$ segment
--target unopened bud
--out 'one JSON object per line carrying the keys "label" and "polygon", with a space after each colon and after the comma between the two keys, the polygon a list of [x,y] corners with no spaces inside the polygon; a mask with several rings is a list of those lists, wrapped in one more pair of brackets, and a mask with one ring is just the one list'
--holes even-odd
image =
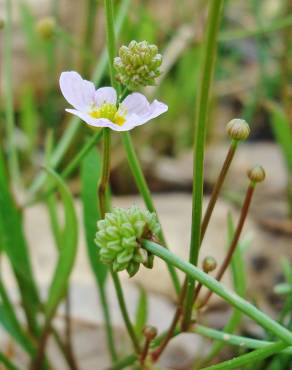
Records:
{"label": "unopened bud", "polygon": [[256,183],[258,183],[264,181],[266,174],[265,176],[265,172],[262,166],[258,165],[257,165],[252,168],[248,170],[247,174],[251,182],[255,184]]}
{"label": "unopened bud", "polygon": [[237,119],[233,119],[226,125],[226,130],[230,138],[237,141],[242,140],[246,140],[248,137],[250,133],[250,128],[248,124],[245,120],[235,118]]}
{"label": "unopened bud", "polygon": [[54,18],[52,17],[45,17],[37,22],[36,28],[39,35],[44,39],[50,39],[54,35],[56,27],[56,23]]}
{"label": "unopened bud", "polygon": [[203,270],[206,274],[207,273],[211,272],[216,269],[217,265],[216,259],[211,256],[206,256],[208,257],[205,257],[202,264]]}
{"label": "unopened bud", "polygon": [[157,329],[155,327],[147,325],[147,326],[144,327],[143,332],[144,337],[149,341],[152,341],[157,335]]}

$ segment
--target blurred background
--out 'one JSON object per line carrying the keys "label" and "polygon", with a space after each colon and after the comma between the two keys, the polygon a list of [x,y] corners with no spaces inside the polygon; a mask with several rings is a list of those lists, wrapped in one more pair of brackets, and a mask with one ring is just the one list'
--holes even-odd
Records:
{"label": "blurred background", "polygon": [[[250,217],[245,229],[248,294],[251,300],[275,317],[281,309],[284,297],[274,291],[274,286],[286,280],[282,270],[292,258],[292,9],[292,0],[226,0],[220,34],[214,86],[212,90],[212,112],[208,128],[205,168],[205,194],[207,199],[227,152],[229,143],[225,130],[226,123],[233,118],[244,118],[251,126],[251,135],[248,142],[240,145],[209,229],[203,248],[202,256],[210,254],[221,260],[226,242],[226,217],[230,210],[236,221],[247,183],[246,170],[256,163],[263,165],[267,173],[266,182],[258,186]],[[58,164],[58,171],[62,171],[92,133],[84,124],[76,125],[65,111],[67,104],[60,93],[58,81],[61,70],[76,70],[85,78],[98,81],[98,86],[106,86],[110,84],[107,72],[101,74],[104,58],[105,36],[103,2],[96,0],[12,0],[12,33],[7,35],[5,0],[0,0],[1,78],[0,127],[0,142],[3,149],[8,152],[10,144],[4,141],[6,104],[12,94],[16,128],[13,134],[13,142],[18,152],[22,171],[20,182],[22,189],[29,189],[46,158],[46,151],[48,140],[54,149],[71,129],[70,144]],[[156,43],[163,55],[162,74],[156,85],[143,91],[151,99],[156,98],[168,104],[169,113],[133,131],[133,139],[149,185],[155,196],[155,201],[172,250],[187,259],[188,251],[192,182],[192,149],[196,97],[199,74],[199,58],[206,16],[206,1],[201,0],[115,1],[115,12],[118,19],[123,11],[126,16],[118,36],[117,47],[133,40]],[[153,272],[143,270],[131,282],[125,277],[126,291],[130,300],[136,301],[141,286],[152,294],[150,311],[153,324],[166,327],[173,309],[173,296],[169,279],[163,264],[157,264]],[[25,209],[26,232],[33,252],[34,265],[39,279],[45,286],[50,276],[55,256],[49,231],[49,224],[45,206],[39,205]],[[100,314],[95,311],[96,300],[91,293],[92,279],[83,246],[83,236],[81,232],[79,258],[73,277],[75,284],[75,321],[87,323],[80,332],[80,343],[89,343],[82,335],[90,329],[88,322],[96,322]],[[112,146],[111,186],[115,205],[130,206],[133,202],[142,204],[128,166],[119,135],[114,134]],[[188,369],[195,355],[186,341],[175,346],[166,356],[165,363],[173,369]],[[222,320],[228,313],[226,306],[215,296],[206,320],[216,327],[222,327]],[[80,190],[79,170],[75,170],[67,180],[75,196],[78,211]],[[257,335],[257,329],[246,321],[244,328],[249,334]],[[83,354],[88,369],[96,353],[86,356],[86,345]],[[117,326],[122,325],[113,299],[112,305]],[[12,59],[5,62],[3,58],[8,47],[12,47]],[[26,198],[26,190],[17,192],[20,204]],[[12,71],[12,82],[8,76],[10,67]],[[228,275],[224,283],[230,284]],[[4,270],[9,277],[9,268]]]}

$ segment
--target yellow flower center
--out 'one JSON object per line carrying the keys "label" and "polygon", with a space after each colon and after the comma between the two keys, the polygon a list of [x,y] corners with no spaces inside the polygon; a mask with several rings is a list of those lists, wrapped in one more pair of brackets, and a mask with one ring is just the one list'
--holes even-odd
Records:
{"label": "yellow flower center", "polygon": [[104,103],[98,108],[93,106],[93,110],[88,114],[92,117],[95,118],[105,118],[120,126],[123,125],[126,120],[125,117],[126,113],[124,110],[122,115],[121,110],[116,107],[116,105],[108,103]]}

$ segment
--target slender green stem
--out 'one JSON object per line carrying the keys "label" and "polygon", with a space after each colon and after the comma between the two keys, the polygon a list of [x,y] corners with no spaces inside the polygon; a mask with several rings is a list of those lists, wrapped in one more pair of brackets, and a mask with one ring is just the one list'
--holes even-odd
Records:
{"label": "slender green stem", "polygon": [[[113,0],[104,0],[105,7],[106,23],[107,46],[109,61],[109,69],[112,87],[117,88],[117,83],[114,76],[114,71],[113,62],[115,55],[115,34],[114,27],[113,4]],[[106,206],[106,189],[109,176],[110,162],[110,157],[109,142],[110,132],[108,128],[105,128],[104,145],[104,153],[102,173],[101,184],[100,183],[99,193],[100,213],[102,218],[104,217]],[[119,304],[124,321],[135,350],[138,354],[140,351],[140,345],[129,317],[120,281],[117,273],[111,270],[111,274],[114,284]]]}
{"label": "slender green stem", "polygon": [[[228,249],[228,251],[221,266],[216,275],[216,278],[219,282],[223,276],[231,261],[233,255],[238,244],[239,239],[246,219],[251,202],[255,187],[253,184],[250,184],[247,190],[244,202],[241,211],[240,217],[232,240]],[[212,291],[209,291],[206,295],[204,299],[200,302],[198,308],[205,306],[208,302],[212,294]]]}
{"label": "slender green stem", "polygon": [[110,173],[110,150],[111,136],[110,129],[108,128],[103,128],[103,140],[104,138],[103,147],[103,154],[102,169],[101,178],[98,190],[99,202],[100,212],[101,218],[104,218],[106,211],[106,187],[107,189]]}
{"label": "slender green stem", "polygon": [[[203,190],[203,177],[204,153],[206,130],[208,118],[210,95],[210,91],[213,79],[217,47],[218,32],[224,0],[218,0],[216,1],[209,1],[210,5],[207,25],[206,40],[204,44],[202,63],[202,70],[196,107],[196,126],[194,142],[193,175],[193,189],[192,212],[191,238],[189,260],[193,265],[197,264],[201,239],[201,234],[200,230],[201,226]],[[184,314],[183,327],[187,328],[191,320],[193,295],[195,283],[195,279],[189,278],[188,280]]]}
{"label": "slender green stem", "polygon": [[[199,334],[205,337],[217,340],[223,342],[227,345],[239,346],[241,348],[246,348],[255,349],[264,348],[270,345],[276,343],[270,341],[254,339],[227,333],[203,326],[197,325],[190,331]],[[281,352],[292,355],[292,347],[288,347]]]}
{"label": "slender green stem", "polygon": [[104,286],[99,284],[99,294],[101,302],[105,324],[106,331],[107,335],[107,343],[110,354],[113,361],[114,362],[116,362],[118,358],[115,346],[114,339],[113,331],[111,323],[110,316],[109,307]]}
{"label": "slender green stem", "polygon": [[117,273],[112,271],[112,276],[119,304],[121,311],[127,330],[132,341],[135,352],[139,354],[140,352],[140,345],[134,329],[129,316],[126,305],[120,281],[118,277]]}
{"label": "slender green stem", "polygon": [[[128,162],[136,183],[140,193],[142,196],[145,204],[148,210],[157,214],[152,198],[151,194],[143,173],[132,141],[131,136],[129,132],[123,132],[122,136],[124,148],[126,152]],[[175,270],[172,265],[167,264],[177,295],[180,291],[180,285],[178,277]],[[164,245],[166,245],[166,241],[163,232],[161,231],[158,236]]]}
{"label": "slender green stem", "polygon": [[19,169],[18,157],[15,142],[15,123],[13,101],[13,94],[12,71],[12,0],[5,0],[5,7],[6,15],[4,31],[4,53],[3,57],[4,61],[3,66],[3,79],[4,83],[5,105],[5,114],[6,128],[7,140],[8,160],[8,164],[9,172],[11,177],[14,182],[19,183],[20,178]]}
{"label": "slender green stem", "polygon": [[[97,1],[95,0],[87,0],[87,8],[86,25],[84,37],[83,48],[86,50],[91,50],[93,45],[95,27],[95,23],[97,7]],[[88,54],[85,54],[83,58],[82,69],[83,73],[86,78],[88,78],[91,68],[92,57],[88,57]]]}
{"label": "slender green stem", "polygon": [[111,82],[111,85],[116,88],[117,88],[117,81],[115,80],[114,73],[114,68],[113,64],[114,58],[116,54],[116,43],[115,39],[114,22],[114,16],[113,1],[111,0],[104,0],[105,9],[106,21],[106,30],[107,44],[108,56],[109,64],[108,62]]}
{"label": "slender green stem", "polygon": [[233,359],[225,361],[219,364],[204,368],[204,370],[226,370],[238,368],[245,365],[264,359],[282,351],[288,345],[282,342],[277,342],[268,346],[253,351],[247,354],[245,354]]}
{"label": "slender green stem", "polygon": [[65,346],[67,354],[70,359],[70,364],[71,370],[79,370],[79,365],[78,365],[74,350],[73,349],[72,332],[72,328],[71,311],[70,286],[68,286],[67,292],[65,300],[65,318],[64,316],[65,322]]}
{"label": "slender green stem", "polygon": [[196,279],[209,289],[246,315],[256,321],[260,325],[290,345],[292,345],[292,332],[285,328],[262,312],[250,303],[235,293],[228,290],[227,288],[212,277],[205,273],[195,266],[188,262],[184,261],[170,251],[155,243],[147,240],[143,240],[143,247],[150,252],[166,261],[167,262],[172,264],[185,273],[194,279]]}

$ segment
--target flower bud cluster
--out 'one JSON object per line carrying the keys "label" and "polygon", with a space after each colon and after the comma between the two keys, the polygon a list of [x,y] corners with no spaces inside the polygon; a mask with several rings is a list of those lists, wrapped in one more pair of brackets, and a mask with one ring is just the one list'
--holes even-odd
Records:
{"label": "flower bud cluster", "polygon": [[162,56],[158,52],[157,46],[150,44],[146,41],[138,42],[132,40],[128,46],[121,46],[119,50],[119,57],[114,58],[114,66],[117,71],[117,79],[131,90],[135,90],[139,87],[153,85],[155,84],[155,80],[160,74],[159,68],[162,62]]}
{"label": "flower bud cluster", "polygon": [[141,239],[150,239],[158,233],[160,229],[159,223],[155,214],[148,211],[139,209],[136,205],[128,209],[114,208],[112,212],[106,214],[104,219],[97,222],[97,226],[98,230],[96,234],[95,242],[99,248],[99,254],[101,262],[111,265],[114,271],[118,271],[127,270],[129,276],[135,275],[138,271],[141,263],[148,268],[152,268],[154,256],[141,247]]}

